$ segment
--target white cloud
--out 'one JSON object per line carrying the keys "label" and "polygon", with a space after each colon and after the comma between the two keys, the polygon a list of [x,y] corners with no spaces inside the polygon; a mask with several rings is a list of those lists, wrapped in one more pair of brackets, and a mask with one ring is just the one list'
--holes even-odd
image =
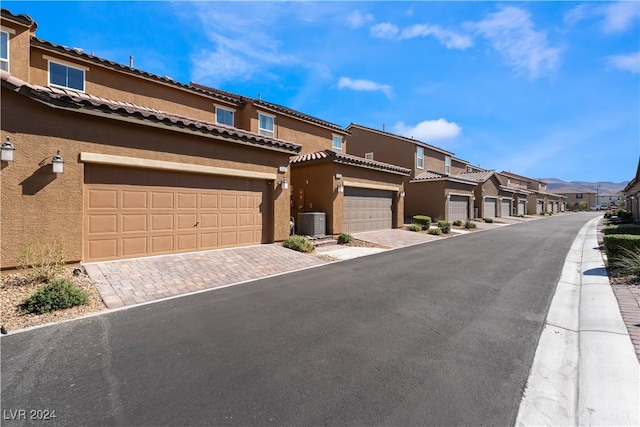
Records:
{"label": "white cloud", "polygon": [[351,28],[356,29],[360,28],[365,25],[373,21],[374,19],[373,15],[369,14],[363,14],[358,10],[354,10],[347,18],[347,22]]}
{"label": "white cloud", "polygon": [[232,80],[248,80],[251,76],[254,70],[252,66],[241,58],[225,51],[225,49],[219,49],[215,52],[203,50],[196,54],[191,56],[191,60],[194,65],[192,72],[192,80],[196,82],[208,82],[208,84],[218,84],[225,81]]}
{"label": "white cloud", "polygon": [[410,39],[416,37],[434,36],[434,37],[448,48],[458,49],[463,50],[472,46],[473,44],[473,39],[466,35],[456,33],[450,30],[444,29],[436,25],[421,24],[417,24],[410,27],[403,29],[398,39]]}
{"label": "white cloud", "polygon": [[626,71],[637,74],[640,73],[640,51],[635,53],[625,54],[609,56],[607,58],[609,65],[617,69],[622,71]]}
{"label": "white cloud", "polygon": [[462,130],[460,126],[454,122],[449,122],[442,118],[435,120],[426,120],[421,122],[414,126],[410,126],[401,121],[394,125],[394,132],[400,135],[427,142],[435,140],[452,139],[457,137],[461,134]]}
{"label": "white cloud", "polygon": [[399,31],[398,27],[390,23],[380,23],[375,25],[370,28],[370,32],[372,37],[386,39],[393,39],[398,35]]}
{"label": "white cloud", "polygon": [[555,70],[559,66],[561,49],[550,46],[545,32],[535,30],[534,25],[528,12],[514,7],[507,7],[499,12],[489,15],[486,19],[469,25],[490,42],[492,46],[505,60],[510,66],[519,71],[527,71],[532,78],[539,77]]}
{"label": "white cloud", "polygon": [[341,77],[338,82],[338,89],[345,89],[343,88],[351,89],[357,91],[380,91],[384,93],[387,97],[391,97],[392,93],[392,86],[380,84],[372,81],[359,79],[353,79],[346,77]]}
{"label": "white cloud", "polygon": [[602,24],[603,31],[608,34],[615,33],[620,33],[628,30],[633,24],[637,22],[640,15],[640,4],[636,1],[622,1],[620,2],[613,3],[602,6],[600,13],[604,16],[604,20]]}
{"label": "white cloud", "polygon": [[580,4],[582,5],[577,6],[566,13],[563,18],[564,22],[572,26],[577,24],[581,21],[587,18],[590,13],[589,6],[585,4]]}

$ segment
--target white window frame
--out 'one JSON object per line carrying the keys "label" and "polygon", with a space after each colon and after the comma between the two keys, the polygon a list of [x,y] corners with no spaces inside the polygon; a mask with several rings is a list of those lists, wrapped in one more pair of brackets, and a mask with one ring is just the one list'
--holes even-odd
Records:
{"label": "white window frame", "polygon": [[446,175],[450,175],[451,167],[451,156],[445,155],[444,164],[444,172]]}
{"label": "white window frame", "polygon": [[369,153],[365,153],[365,159],[370,160],[374,160],[374,153],[372,152],[367,152]]}
{"label": "white window frame", "polygon": [[[269,114],[261,113],[263,112],[258,112],[258,133],[261,135],[271,137],[275,137],[275,126],[276,128],[275,120],[275,116]],[[272,129],[261,128],[261,116],[264,116],[272,119]]]}
{"label": "white window frame", "polygon": [[[80,92],[85,92],[86,86],[86,74],[89,68],[62,60],[44,55],[42,57],[48,61],[47,70],[48,85],[52,87],[56,87],[73,90]],[[50,69],[51,63],[55,63],[62,66],[75,69],[82,72],[82,89],[73,88],[68,86],[59,85],[51,82],[51,74]]]}
{"label": "white window frame", "polygon": [[332,148],[334,152],[341,153],[343,152],[343,147],[344,141],[342,136],[333,134],[332,139]]}
{"label": "white window frame", "polygon": [[419,169],[424,169],[424,147],[418,147],[420,146],[416,147],[416,168]]}
{"label": "white window frame", "polygon": [[6,48],[7,58],[0,58],[0,63],[2,64],[6,64],[6,69],[2,68],[0,68],[8,72],[10,72],[10,44],[11,35],[16,33],[15,32],[15,31],[9,28],[3,26],[1,27],[0,28],[0,32],[6,34],[7,43]]}
{"label": "white window frame", "polygon": [[[235,127],[235,111],[236,110],[225,107],[217,105],[215,105],[215,123],[224,126],[228,126]],[[218,110],[223,110],[231,113],[231,119],[232,123],[231,124],[221,123],[218,118]]]}

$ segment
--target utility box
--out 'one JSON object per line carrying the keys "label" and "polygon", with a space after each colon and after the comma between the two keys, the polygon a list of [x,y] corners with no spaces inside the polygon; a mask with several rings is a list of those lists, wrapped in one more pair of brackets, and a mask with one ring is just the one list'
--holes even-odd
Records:
{"label": "utility box", "polygon": [[323,212],[306,212],[306,213],[297,213],[297,234],[301,235],[316,236],[322,236],[326,235],[326,214]]}

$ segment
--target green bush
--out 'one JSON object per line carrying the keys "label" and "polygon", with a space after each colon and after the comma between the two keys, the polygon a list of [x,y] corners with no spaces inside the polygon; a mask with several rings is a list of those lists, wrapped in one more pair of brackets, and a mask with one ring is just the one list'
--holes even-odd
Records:
{"label": "green bush", "polygon": [[19,268],[26,270],[26,275],[32,280],[36,282],[49,282],[64,272],[65,258],[65,254],[64,249],[60,243],[56,242],[34,242],[25,246],[18,258],[18,262]]}
{"label": "green bush", "polygon": [[608,226],[603,229],[604,235],[623,234],[636,235],[640,235],[640,224],[622,224],[620,225],[614,225]]}
{"label": "green bush", "polygon": [[553,214],[553,212],[552,211],[548,211],[547,214],[547,215],[552,216]]}
{"label": "green bush", "polygon": [[422,230],[422,226],[418,224],[413,224],[413,223],[409,225],[408,224],[407,228],[410,232],[411,231],[417,232]]}
{"label": "green bush", "polygon": [[433,235],[440,235],[444,232],[439,228],[432,228],[428,230],[428,234]]}
{"label": "green bush", "polygon": [[304,236],[297,235],[293,235],[284,240],[283,245],[284,247],[301,252],[306,252],[304,253],[312,252],[314,249],[313,243]]}
{"label": "green bush", "polygon": [[515,216],[520,218],[524,218],[526,216],[523,214],[516,214]]}
{"label": "green bush", "polygon": [[475,229],[477,226],[473,221],[467,220],[464,225],[465,229]]}
{"label": "green bush", "polygon": [[462,225],[462,221],[458,220],[456,220],[452,222],[453,226],[460,226]]}
{"label": "green bush", "polygon": [[624,248],[620,248],[620,253],[615,257],[611,260],[611,266],[618,272],[631,275],[640,276],[640,248],[636,248],[635,250],[631,250]]}
{"label": "green bush", "polygon": [[611,235],[604,235],[604,241],[607,254],[610,260],[622,255],[623,251],[622,249],[633,251],[640,249],[640,235],[618,234]]}
{"label": "green bush", "polygon": [[421,226],[423,230],[429,229],[431,225],[432,220],[429,216],[421,215],[415,215],[417,216],[413,216],[412,221],[413,224],[417,224]]}
{"label": "green bush", "polygon": [[353,241],[353,237],[351,234],[347,233],[341,233],[338,237],[338,244],[347,244],[352,242]]}
{"label": "green bush", "polygon": [[28,313],[33,313],[40,314],[85,304],[89,301],[87,292],[78,287],[67,279],[58,279],[46,284],[37,289],[24,303],[24,310]]}
{"label": "green bush", "polygon": [[604,214],[604,219],[610,219],[612,215],[613,217],[612,211],[606,211]]}
{"label": "green bush", "polygon": [[450,232],[450,228],[451,226],[449,222],[445,220],[439,220],[437,223],[438,227],[442,232],[443,233],[448,233]]}
{"label": "green bush", "polygon": [[493,223],[494,221],[494,219],[493,218],[485,217],[487,218],[483,218],[483,221],[486,223]]}

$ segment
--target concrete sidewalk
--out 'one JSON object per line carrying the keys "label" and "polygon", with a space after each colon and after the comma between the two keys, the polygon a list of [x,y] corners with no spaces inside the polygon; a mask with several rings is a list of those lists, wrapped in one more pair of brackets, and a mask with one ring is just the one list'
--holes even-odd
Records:
{"label": "concrete sidewalk", "polygon": [[538,346],[533,364],[516,421],[517,426],[563,425],[568,426],[585,425],[640,426],[640,366],[611,287],[599,248],[596,233],[598,217],[588,222],[577,236],[566,258],[564,269],[556,290]]}

